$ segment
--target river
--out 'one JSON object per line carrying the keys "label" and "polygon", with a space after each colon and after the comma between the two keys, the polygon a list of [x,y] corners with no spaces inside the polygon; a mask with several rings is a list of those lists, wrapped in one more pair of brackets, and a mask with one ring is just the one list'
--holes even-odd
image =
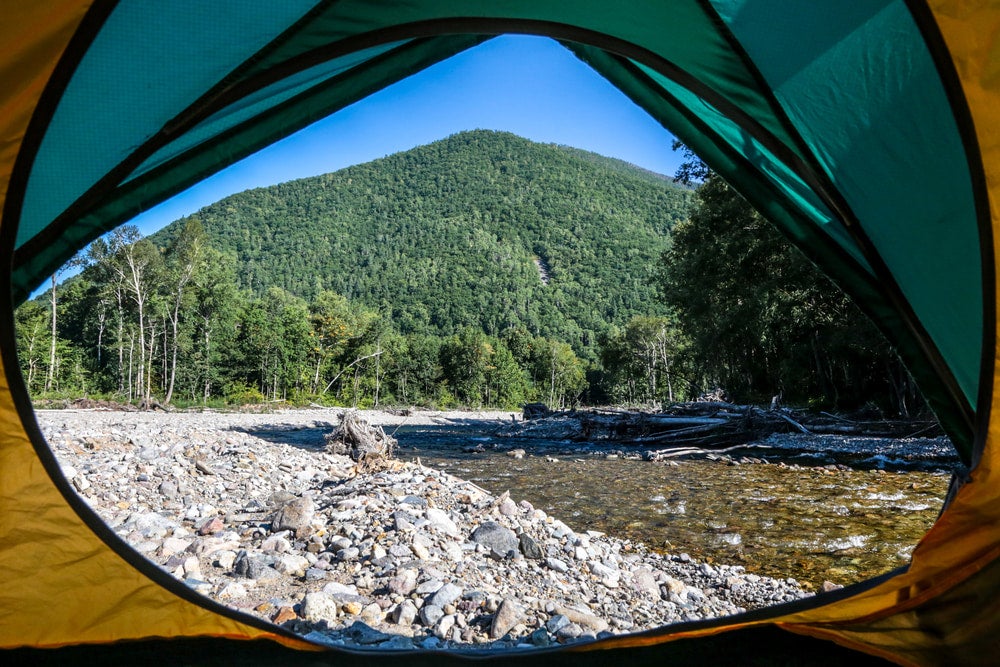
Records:
{"label": "river", "polygon": [[[400,427],[395,434],[400,443],[399,459],[416,459],[476,483],[496,495],[508,490],[516,501],[526,500],[579,530],[597,530],[638,541],[668,553],[686,553],[704,561],[744,565],[748,571],[779,578],[793,577],[807,587],[818,588],[825,581],[847,585],[908,564],[913,548],[939,514],[953,470],[961,466],[945,438],[897,440],[824,436],[775,436],[726,456],[655,463],[641,460],[641,452],[619,447],[496,438],[477,430],[474,424],[460,425]],[[506,453],[513,448],[525,448],[524,458],[514,458]],[[468,451],[473,444],[483,451]]]}

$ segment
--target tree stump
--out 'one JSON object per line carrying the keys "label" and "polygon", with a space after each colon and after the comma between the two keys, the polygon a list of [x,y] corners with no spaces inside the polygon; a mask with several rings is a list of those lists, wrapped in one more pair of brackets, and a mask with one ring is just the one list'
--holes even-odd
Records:
{"label": "tree stump", "polygon": [[398,441],[386,434],[380,426],[370,424],[355,411],[351,410],[344,413],[338,426],[325,437],[327,452],[334,454],[346,455],[366,468],[393,458]]}

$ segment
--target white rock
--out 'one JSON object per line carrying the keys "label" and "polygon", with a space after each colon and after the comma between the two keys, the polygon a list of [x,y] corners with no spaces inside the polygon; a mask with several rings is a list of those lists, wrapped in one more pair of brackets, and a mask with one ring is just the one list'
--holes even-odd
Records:
{"label": "white rock", "polygon": [[301,614],[304,619],[311,622],[325,621],[331,624],[335,622],[338,615],[338,605],[334,599],[328,595],[322,592],[311,592],[306,594],[301,605]]}

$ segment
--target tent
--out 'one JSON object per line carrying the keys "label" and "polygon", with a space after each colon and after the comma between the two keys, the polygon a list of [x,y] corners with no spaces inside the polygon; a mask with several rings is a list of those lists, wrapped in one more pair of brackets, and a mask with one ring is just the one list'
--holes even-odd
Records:
{"label": "tent", "polygon": [[[765,664],[880,659],[906,664],[993,663],[1000,644],[1000,476],[1000,422],[996,333],[995,227],[1000,218],[1000,5],[966,0],[856,0],[824,3],[769,0],[482,1],[430,0],[218,0],[212,1],[3,0],[0,29],[0,246],[5,268],[0,274],[0,354],[0,647],[11,657],[35,661],[213,661],[346,664],[376,659],[316,647],[278,628],[202,599],[131,551],[73,494],[37,428],[16,360],[11,309],[86,242],[230,163],[391,83],[499,34],[518,33],[552,37],[621,89],[743,193],[867,310],[900,352],[971,472],[955,481],[946,508],[903,569],[839,592],[744,615],[613,638],[520,661],[550,664],[620,660]],[[460,657],[408,656],[407,663],[462,661]]]}

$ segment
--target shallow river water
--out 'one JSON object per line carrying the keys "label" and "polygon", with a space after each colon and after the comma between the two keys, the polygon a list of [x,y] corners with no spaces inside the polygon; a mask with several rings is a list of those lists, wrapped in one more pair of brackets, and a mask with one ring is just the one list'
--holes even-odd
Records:
{"label": "shallow river water", "polygon": [[[509,490],[515,501],[525,500],[563,520],[576,530],[592,529],[643,542],[666,553],[686,553],[705,561],[745,565],[746,570],[779,578],[794,577],[807,586],[818,587],[826,580],[842,585],[857,582],[907,564],[913,548],[939,514],[956,461],[944,440],[890,440],[783,436],[746,451],[757,463],[738,463],[746,457],[738,453],[719,460],[700,459],[655,463],[629,457],[640,454],[621,447],[609,456],[607,443],[594,450],[565,443],[497,439],[460,427],[403,427],[395,434],[400,443],[399,457],[437,467],[476,483],[496,495]],[[505,453],[514,446],[526,448],[525,458],[515,459]],[[484,451],[468,452],[470,444],[478,444]]]}

